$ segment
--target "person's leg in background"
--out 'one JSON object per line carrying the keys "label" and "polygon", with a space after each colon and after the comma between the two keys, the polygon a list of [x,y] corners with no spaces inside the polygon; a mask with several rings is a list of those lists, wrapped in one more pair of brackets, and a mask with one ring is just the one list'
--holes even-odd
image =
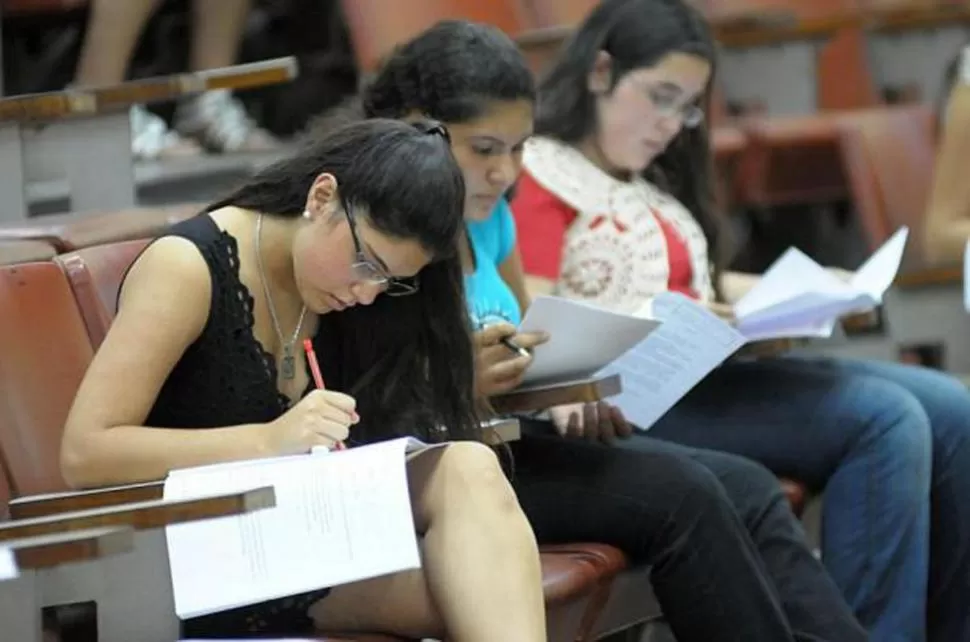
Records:
{"label": "person's leg in background", "polygon": [[[929,639],[933,642],[947,642],[951,640],[970,640],[970,562],[970,414],[970,394],[965,385],[944,373],[924,368],[884,362],[839,360],[838,367],[861,376],[877,377],[903,387],[920,402],[929,419],[933,444],[931,503],[929,596],[927,612]],[[814,362],[825,368],[826,362]]]}
{"label": "person's leg in background", "polygon": [[791,621],[784,612],[773,581],[766,572],[766,566],[722,486],[707,468],[686,456],[661,449],[633,452],[581,441],[536,435],[547,428],[527,423],[522,440],[511,445],[515,463],[513,487],[540,543],[595,541],[614,545],[627,553],[634,565],[650,566],[653,586],[666,618],[679,641],[759,640],[840,641],[865,640],[866,636],[834,587],[818,597],[808,621]]}
{"label": "person's leg in background", "polygon": [[[770,359],[728,363],[716,370],[647,432],[650,436],[691,446],[734,453],[760,462],[776,473],[805,483],[816,492],[824,490],[822,560],[855,613],[876,640],[920,642],[926,639],[925,617],[929,559],[929,516],[931,461],[930,421],[921,403],[901,385],[876,377],[856,374],[834,364],[812,365],[796,359]],[[622,448],[654,447],[640,434],[619,443]]]}
{"label": "person's leg in background", "polygon": [[[220,152],[268,151],[278,146],[278,142],[267,132],[259,127],[248,115],[243,104],[227,90],[215,90],[187,99],[179,104],[175,118],[175,129],[182,135],[196,140],[209,150]],[[193,0],[190,60],[191,71],[199,71],[230,66],[237,62],[239,49],[253,0]]]}
{"label": "person's leg in background", "polygon": [[[88,21],[74,82],[76,86],[85,87],[111,85],[123,82],[136,45],[146,23],[159,4],[161,0],[91,0]],[[140,159],[188,156],[200,154],[202,149],[193,141],[184,139],[171,132],[163,120],[140,105],[135,105],[130,111],[133,156]]]}

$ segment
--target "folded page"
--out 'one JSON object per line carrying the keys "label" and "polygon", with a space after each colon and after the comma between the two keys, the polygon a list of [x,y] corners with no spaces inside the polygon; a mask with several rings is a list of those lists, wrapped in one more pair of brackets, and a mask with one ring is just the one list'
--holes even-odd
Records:
{"label": "folded page", "polygon": [[521,332],[544,331],[550,334],[550,341],[536,348],[533,361],[523,380],[524,386],[548,383],[554,381],[585,378],[626,352],[642,340],[661,324],[656,321],[613,312],[584,302],[549,296],[539,296],[532,302],[520,326]]}
{"label": "folded page", "polygon": [[735,305],[739,329],[750,341],[777,338],[830,337],[838,319],[850,314],[867,312],[881,304],[885,293],[897,276],[909,232],[907,227],[900,228],[846,283],[796,248],[789,248],[766,272],[752,290]]}
{"label": "folded page", "polygon": [[868,295],[875,301],[877,305],[882,303],[883,296],[895,280],[899,270],[905,250],[909,235],[909,228],[904,226],[898,230],[856,271],[850,282],[853,288]]}
{"label": "folded page", "polygon": [[276,495],[276,507],[248,514],[168,526],[166,531],[176,613],[183,619],[419,567],[420,561],[410,505],[404,457],[409,439],[400,439],[318,456],[313,455],[252,461],[246,466],[213,466],[173,471],[165,482],[165,499],[183,499],[273,485]]}
{"label": "folded page", "polygon": [[634,347],[599,371],[598,375],[621,374],[624,389],[620,394],[610,399],[610,403],[620,408],[628,420],[643,431],[648,429],[716,367],[735,352],[745,343],[745,339],[737,330],[704,307],[679,293],[667,292],[654,298],[653,311],[663,323]]}

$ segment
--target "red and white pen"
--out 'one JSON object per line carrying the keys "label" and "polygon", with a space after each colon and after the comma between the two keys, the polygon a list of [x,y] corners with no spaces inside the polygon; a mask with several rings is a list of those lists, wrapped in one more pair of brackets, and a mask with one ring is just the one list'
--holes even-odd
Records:
{"label": "red and white pen", "polygon": [[[325,386],[312,343],[311,339],[304,339],[303,344],[309,366],[317,389],[321,390],[325,390]],[[334,445],[335,450],[344,450],[346,447],[343,442],[337,441]]]}

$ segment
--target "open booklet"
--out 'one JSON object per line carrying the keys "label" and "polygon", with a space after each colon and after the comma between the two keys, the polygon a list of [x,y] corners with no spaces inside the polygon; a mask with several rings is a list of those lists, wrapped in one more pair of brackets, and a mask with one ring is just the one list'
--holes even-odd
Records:
{"label": "open booklet", "polygon": [[546,296],[535,298],[520,326],[522,331],[543,330],[550,334],[550,341],[535,349],[535,358],[523,385],[538,384],[551,380],[620,375],[623,389],[609,401],[619,407],[628,419],[642,429],[647,429],[713,369],[745,343],[743,336],[706,309],[680,294],[664,293],[655,298],[653,309],[657,319],[648,319],[609,311],[587,303]]}
{"label": "open booklet", "polygon": [[739,331],[751,341],[781,338],[830,337],[839,318],[854,313],[866,312],[881,305],[883,297],[898,273],[910,230],[903,226],[854,273],[847,283],[795,248],[790,248],[768,269],[753,289],[734,306]]}
{"label": "open booklet", "polygon": [[419,567],[421,563],[414,527],[405,468],[407,454],[432,447],[414,439],[403,438],[331,453],[323,448],[308,454],[236,462],[172,471],[165,482],[164,499],[186,499],[273,485],[276,497],[276,507],[248,514],[167,526],[166,532],[176,614],[185,619]]}

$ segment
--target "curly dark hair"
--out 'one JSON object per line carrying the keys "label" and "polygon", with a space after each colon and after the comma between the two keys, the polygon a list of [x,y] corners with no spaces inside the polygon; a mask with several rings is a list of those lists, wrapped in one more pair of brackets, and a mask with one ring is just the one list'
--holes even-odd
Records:
{"label": "curly dark hair", "polygon": [[415,112],[447,124],[466,122],[479,116],[490,100],[535,100],[536,92],[533,77],[520,50],[508,36],[496,27],[465,21],[441,21],[392,52],[382,67],[364,91],[361,102],[363,113],[368,117],[400,118]]}

